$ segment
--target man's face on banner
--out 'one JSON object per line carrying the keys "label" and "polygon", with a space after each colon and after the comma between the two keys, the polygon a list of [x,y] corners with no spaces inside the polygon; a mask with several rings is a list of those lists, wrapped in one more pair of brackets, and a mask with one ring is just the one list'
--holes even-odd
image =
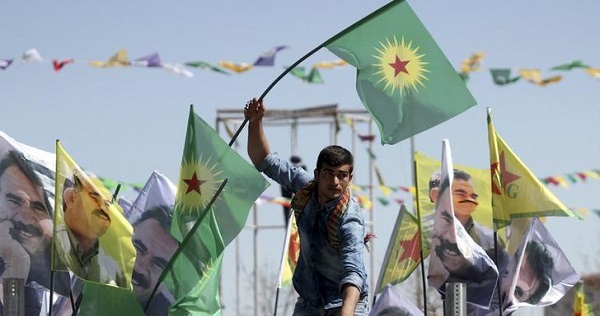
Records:
{"label": "man's face on banner", "polygon": [[67,209],[65,211],[65,217],[71,217],[68,221],[70,229],[77,235],[90,239],[96,239],[105,234],[110,225],[111,221],[109,214],[110,201],[91,186],[79,181],[75,186],[65,190],[65,201]]}
{"label": "man's face on banner", "polygon": [[[541,285],[540,279],[536,274],[533,267],[531,265],[527,247],[523,253],[522,263],[517,272],[517,267],[519,259],[519,255],[522,251],[522,247],[519,247],[515,253],[515,254],[510,260],[502,282],[502,295],[505,301],[510,297],[506,294],[511,290],[514,281],[515,282],[514,287],[513,294],[515,302],[528,302],[533,294],[537,292]],[[515,281],[515,273],[517,278]]]}
{"label": "man's face on banner", "polygon": [[148,218],[135,226],[134,230],[133,243],[137,253],[132,279],[133,288],[136,296],[142,304],[146,304],[152,290],[165,267],[178,246],[177,242],[161,225],[155,218]]}
{"label": "man's face on banner", "polygon": [[7,168],[0,178],[0,220],[10,220],[14,226],[10,233],[13,239],[17,240],[30,255],[44,251],[50,244],[52,236],[52,219],[49,211],[46,206],[42,189],[32,183],[16,165],[12,165]]}
{"label": "man's face on banner", "polygon": [[443,208],[435,212],[434,229],[434,240],[432,243],[433,249],[440,260],[449,272],[456,271],[464,264],[464,260],[461,255],[458,246],[454,240],[455,239],[452,234],[452,228],[454,224],[452,214]]}
{"label": "man's face on banner", "polygon": [[520,302],[526,302],[530,299],[531,295],[537,291],[540,286],[540,281],[534,271],[529,261],[527,250],[524,254],[523,260],[519,271],[518,278],[515,288],[514,293],[515,299]]}
{"label": "man's face on banner", "polygon": [[466,180],[460,179],[455,178],[452,185],[453,202],[455,215],[458,217],[466,217],[471,216],[476,209],[478,205],[478,195],[475,191],[471,182]]}

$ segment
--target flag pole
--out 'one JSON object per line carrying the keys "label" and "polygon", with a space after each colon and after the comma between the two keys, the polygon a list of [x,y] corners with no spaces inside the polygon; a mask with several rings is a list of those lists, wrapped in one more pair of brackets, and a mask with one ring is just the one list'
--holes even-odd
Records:
{"label": "flag pole", "polygon": [[[404,0],[394,0],[389,3],[374,11],[341,31],[313,49],[299,59],[281,73],[266,89],[259,98],[259,100],[263,100],[270,91],[281,79],[302,62],[315,53],[319,50],[326,46],[330,43],[336,40],[340,37],[344,35],[356,27],[377,16],[382,12],[386,10],[391,6],[396,5],[397,2],[400,2]],[[230,141],[229,146],[231,147],[237,138],[239,134],[246,124],[249,119],[245,118],[241,125],[240,125]]]}
{"label": "flag pole", "polygon": [[278,282],[276,292],[275,301],[274,316],[278,315],[277,314],[278,301],[280,289],[282,286],[283,276],[285,264],[286,260],[287,260],[289,243],[290,238],[292,229],[292,221],[294,214],[294,212],[292,208],[288,216],[288,221],[282,253],[278,278]]}
{"label": "flag pole", "polygon": [[200,217],[196,221],[193,226],[182,241],[176,250],[163,270],[155,285],[147,302],[144,308],[144,312],[146,312],[159,286],[162,282],[173,265],[178,256],[199,227],[201,223],[208,213],[208,211],[212,206],[216,200],[217,196],[221,193],[224,187],[228,181],[227,177],[221,184],[207,205],[204,209]]}
{"label": "flag pole", "polygon": [[[423,250],[422,225],[421,213],[417,206],[418,229],[420,250],[419,252],[420,258],[421,273],[421,277],[423,292],[423,301],[424,315],[427,315],[427,292],[425,272]],[[417,187],[416,162],[414,158],[415,151],[414,148],[415,147],[414,136],[411,136],[410,140],[411,148],[411,156],[413,160],[412,168],[413,180],[416,188]],[[418,197],[418,189],[416,193]]]}
{"label": "flag pole", "polygon": [[[501,285],[501,281],[502,277],[499,277],[497,283],[496,293],[498,294],[498,299],[499,307],[498,312],[499,310],[499,316],[502,316],[503,311],[502,302]],[[498,268],[499,266],[499,254],[497,238],[498,238],[497,230],[495,228],[493,233],[494,239],[495,262],[495,263]],[[504,271],[500,271],[501,274]]]}

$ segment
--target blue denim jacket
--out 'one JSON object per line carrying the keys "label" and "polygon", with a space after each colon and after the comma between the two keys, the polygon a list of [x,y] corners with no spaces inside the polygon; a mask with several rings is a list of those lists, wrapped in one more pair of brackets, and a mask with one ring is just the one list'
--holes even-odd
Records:
{"label": "blue denim jacket", "polygon": [[[339,250],[333,248],[327,238],[327,223],[328,215],[337,204],[337,200],[331,201],[320,207],[315,193],[308,203],[301,216],[298,225],[300,240],[300,251],[298,263],[293,278],[294,288],[301,298],[313,307],[321,307],[325,309],[336,308],[342,306],[342,285],[349,283],[355,285],[360,291],[360,299],[365,300],[368,295],[367,273],[364,264],[365,247],[363,242],[365,234],[364,221],[360,207],[352,199],[342,220],[339,234],[341,245]],[[269,154],[257,167],[257,169],[292,192],[296,192],[313,180],[313,176],[301,168],[295,167],[286,160],[280,158],[275,154]]]}

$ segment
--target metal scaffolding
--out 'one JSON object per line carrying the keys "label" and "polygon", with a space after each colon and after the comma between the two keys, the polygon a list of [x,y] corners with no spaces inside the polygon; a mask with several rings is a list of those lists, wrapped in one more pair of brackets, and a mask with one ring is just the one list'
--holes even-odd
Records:
{"label": "metal scaffolding", "polygon": [[[265,114],[263,121],[264,126],[290,126],[290,149],[292,155],[298,155],[298,126],[303,125],[329,125],[329,144],[338,144],[338,132],[340,128],[340,122],[350,122],[352,127],[357,123],[368,125],[369,134],[373,133],[372,119],[365,109],[339,109],[337,103],[319,106],[288,110],[268,110]],[[258,315],[258,305],[257,298],[260,291],[258,287],[258,244],[257,240],[259,229],[285,228],[285,225],[259,225],[257,215],[258,207],[255,203],[254,210],[253,223],[251,227],[253,234],[254,272],[253,270],[254,284],[254,315]],[[218,134],[222,124],[230,136],[235,135],[229,126],[241,126],[244,121],[243,109],[217,109],[216,130]],[[236,315],[241,315],[239,300],[240,296],[240,277],[239,242],[236,238]],[[374,290],[376,277],[375,248],[373,243],[370,247],[370,288]],[[373,182],[374,158],[369,157],[368,183],[369,191],[369,198],[372,202],[374,197]],[[367,223],[371,231],[375,231],[374,204],[372,204]],[[356,129],[352,128],[351,151],[356,155]],[[372,142],[369,142],[369,151],[372,152]]]}

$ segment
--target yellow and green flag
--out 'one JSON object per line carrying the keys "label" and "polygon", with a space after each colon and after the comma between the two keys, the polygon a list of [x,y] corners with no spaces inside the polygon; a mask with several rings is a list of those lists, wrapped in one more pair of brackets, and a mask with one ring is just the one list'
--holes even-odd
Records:
{"label": "yellow and green flag", "polygon": [[[219,295],[219,280],[222,258],[226,246],[237,236],[244,226],[252,205],[269,184],[259,172],[235,151],[204,121],[190,107],[190,111],[171,228],[171,234],[182,243],[172,259],[172,269],[166,270],[165,283],[175,299],[175,303],[171,306],[170,315],[217,315],[221,313],[221,307]],[[197,229],[192,229],[198,221]],[[221,186],[223,190],[217,195]]]}
{"label": "yellow and green flag", "polygon": [[300,242],[298,230],[295,217],[293,212],[291,212],[288,221],[285,238],[286,238],[282,255],[280,272],[278,279],[278,288],[279,288],[291,285],[294,272],[298,262],[300,247]]}
{"label": "yellow and green flag", "polygon": [[499,229],[505,227],[510,224],[512,218],[527,217],[560,216],[577,216],[567,207],[537,178],[515,154],[495,130],[492,120],[490,108],[488,110],[487,118],[490,153],[492,201],[494,226]]}
{"label": "yellow and green flag", "polygon": [[133,230],[117,203],[113,203],[113,199],[111,194],[98,179],[84,172],[65,150],[59,141],[56,141],[56,179],[53,246],[52,251],[52,270],[70,271],[84,280],[126,288],[131,288],[131,277],[136,253],[131,239]]}
{"label": "yellow and green flag", "polygon": [[425,27],[405,0],[395,0],[339,33],[324,43],[329,50],[348,63],[357,68],[356,88],[361,101],[375,120],[380,131],[382,144],[394,144],[430,128],[451,118],[476,105],[476,101]]}
{"label": "yellow and green flag", "polygon": [[589,303],[585,303],[585,298],[584,283],[580,281],[576,286],[576,291],[573,306],[573,316],[593,316],[594,313]]}
{"label": "yellow and green flag", "polygon": [[383,291],[388,284],[394,285],[403,281],[408,278],[418,265],[421,259],[420,254],[420,240],[418,223],[416,217],[406,210],[405,204],[401,205],[385,256],[375,291],[375,293],[379,293]]}

